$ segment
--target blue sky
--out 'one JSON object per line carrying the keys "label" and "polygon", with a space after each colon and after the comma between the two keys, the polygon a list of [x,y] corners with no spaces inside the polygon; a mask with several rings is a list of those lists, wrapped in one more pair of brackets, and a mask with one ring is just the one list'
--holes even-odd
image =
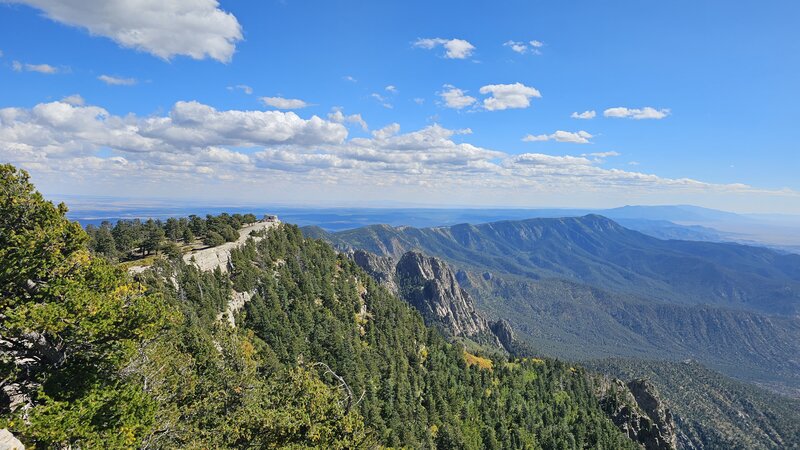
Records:
{"label": "blue sky", "polygon": [[[110,0],[103,8],[89,7],[82,0],[0,2],[0,159],[27,168],[46,195],[67,194],[315,205],[530,206],[609,207],[624,204],[689,203],[737,211],[800,213],[800,159],[793,134],[800,97],[800,4],[788,1],[763,2],[693,1],[411,2],[182,1]],[[595,111],[592,119],[572,119],[571,114]]]}

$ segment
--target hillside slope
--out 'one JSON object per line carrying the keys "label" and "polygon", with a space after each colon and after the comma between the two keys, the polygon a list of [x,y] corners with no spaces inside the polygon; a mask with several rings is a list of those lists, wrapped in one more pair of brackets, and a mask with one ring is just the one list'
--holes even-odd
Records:
{"label": "hillside slope", "polygon": [[705,368],[695,361],[669,362],[616,359],[589,362],[591,367],[611,375],[626,378],[646,378],[658,386],[663,400],[673,411],[679,431],[679,445],[683,448],[712,449],[800,449],[800,403],[730,379]]}
{"label": "hillside slope", "polygon": [[654,354],[673,359],[698,358],[729,375],[755,381],[794,395],[800,392],[800,319],[796,314],[800,289],[800,256],[781,254],[767,249],[731,244],[659,240],[624,228],[610,220],[596,215],[577,218],[539,219],[420,229],[378,225],[331,234],[308,230],[343,248],[358,248],[394,257],[412,249],[445,259],[460,272],[462,284],[474,296],[479,307],[491,317],[507,318],[522,337],[550,354],[571,358],[584,358],[598,355],[639,357]]}
{"label": "hillside slope", "polygon": [[394,227],[379,225],[329,234],[328,238],[334,243],[363,249],[374,253],[398,257],[406,251],[414,249],[445,258],[462,266],[494,268],[510,274],[536,279],[557,277],[616,291],[647,296],[651,298],[691,304],[711,304],[771,313],[794,314],[800,311],[800,255],[788,255],[762,248],[725,243],[661,240],[627,229],[609,219],[594,214],[583,217],[505,221],[476,225],[464,224],[447,227],[426,228]]}
{"label": "hillside slope", "polygon": [[[377,284],[351,260],[334,252],[328,244],[303,238],[297,228],[285,224],[264,232],[263,239],[232,250],[228,272],[204,271],[182,263],[159,261],[153,271],[140,275],[153,294],[191,306],[202,328],[220,327],[218,317],[233,293],[250,293],[250,298],[235,319],[231,334],[248,337],[263,367],[260,372],[269,379],[270,374],[305,366],[343,391],[342,404],[358,412],[375,444],[421,448],[515,448],[526,445],[535,448],[583,447],[636,448],[603,414],[582,370],[554,361],[492,359],[464,352],[462,347],[448,343],[438,332],[425,326],[418,312]],[[165,445],[181,443],[179,435]]]}

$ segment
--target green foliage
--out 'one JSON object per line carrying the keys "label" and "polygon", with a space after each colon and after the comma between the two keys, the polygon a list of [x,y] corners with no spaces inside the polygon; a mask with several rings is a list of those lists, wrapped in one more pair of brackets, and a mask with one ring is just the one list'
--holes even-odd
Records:
{"label": "green foliage", "polygon": [[[296,227],[282,226],[269,231],[258,244],[252,242],[232,252],[230,273],[202,273],[189,266],[160,264],[147,283],[153,290],[191,307],[191,315],[198,317],[198,329],[213,328],[216,315],[224,309],[231,285],[239,292],[252,291],[254,296],[237,319],[240,334],[251,335],[260,379],[271,380],[298,369],[314,371],[333,387],[340,383],[332,374],[341,376],[353,393],[335,392],[343,405],[362,417],[375,440],[385,446],[483,448],[486,443],[502,448],[571,448],[575,446],[625,448],[632,446],[602,414],[582,375],[557,361],[518,361],[511,365],[501,359],[494,361],[492,371],[467,366],[461,346],[449,344],[438,332],[427,328],[417,312],[376,284],[348,258],[337,254],[324,242],[303,239]],[[202,398],[225,398],[222,393],[205,393]],[[219,329],[212,340],[224,347]],[[162,280],[175,277],[178,289]],[[333,371],[322,370],[314,363],[325,363]],[[216,417],[214,412],[204,412],[203,417]],[[218,430],[218,425],[206,424],[209,429]],[[235,427],[248,429],[249,425],[242,423]],[[212,355],[211,345],[202,346]],[[197,349],[185,352],[197,356]],[[237,368],[236,374],[247,372]]]}
{"label": "green foliage", "polygon": [[203,243],[208,246],[218,246],[224,244],[226,241],[224,237],[215,231],[207,231],[203,239]]}
{"label": "green foliage", "polygon": [[209,215],[203,218],[193,215],[188,218],[169,218],[165,221],[150,219],[144,222],[138,219],[117,221],[113,226],[110,222],[104,222],[98,227],[88,224],[85,231],[89,236],[88,245],[89,249],[112,260],[118,259],[124,261],[139,259],[158,252],[172,244],[176,244],[182,241],[185,244],[194,244],[196,238],[200,237],[205,245],[214,246],[237,240],[239,236],[238,229],[244,225],[251,224],[257,221],[256,215],[250,214],[243,215],[223,213],[217,216]]}
{"label": "green foliage", "polygon": [[78,225],[65,219],[66,207],[46,202],[30,183],[27,174],[4,164],[0,168],[0,318],[0,334],[3,345],[0,351],[0,379],[17,390],[20,399],[31,406],[24,414],[28,421],[20,420],[24,410],[0,404],[7,413],[0,420],[30,443],[43,446],[111,442],[111,448],[128,446],[109,438],[123,432],[125,442],[135,442],[150,423],[152,409],[149,401],[119,370],[142,341],[153,337],[163,326],[170,315],[168,308],[154,298],[143,295],[139,286],[129,283],[124,273],[105,260],[92,257],[84,246],[88,238]]}
{"label": "green foliage", "polygon": [[432,228],[393,227],[376,225],[329,234],[319,229],[308,229],[342,248],[354,247],[386,255],[399,256],[411,249],[444,259],[462,273],[461,284],[475,298],[477,305],[491,316],[507,318],[520,336],[546,354],[576,360],[606,355],[651,358],[654,353],[670,359],[697,358],[733,377],[796,391],[800,386],[800,363],[794,355],[800,354],[800,320],[794,311],[800,304],[800,257],[760,248],[731,244],[659,240],[624,228],[608,219],[597,216],[520,220],[474,225],[467,224]]}
{"label": "green foliage", "polygon": [[[0,165],[0,290],[1,378],[25,391],[31,408],[25,410],[0,401],[0,426],[8,427],[31,448],[368,448],[379,446],[418,448],[636,448],[603,415],[582,371],[556,361],[488,359],[489,355],[474,355],[469,365],[462,346],[448,342],[438,331],[426,327],[416,311],[378,285],[353,263],[321,241],[304,239],[297,227],[281,226],[269,230],[258,244],[252,241],[231,253],[231,271],[202,272],[178,258],[159,259],[133,283],[119,268],[87,251],[88,235],[64,217],[67,208],[46,203],[29,182],[26,173]],[[202,228],[204,236],[239,228],[249,217],[224,215],[203,220],[169,221],[168,233],[158,221],[110,230],[115,244],[135,242],[145,251],[155,251],[165,235],[173,239],[181,226]],[[228,307],[234,289],[253,295],[236,317],[239,327],[231,327],[219,317]]]}

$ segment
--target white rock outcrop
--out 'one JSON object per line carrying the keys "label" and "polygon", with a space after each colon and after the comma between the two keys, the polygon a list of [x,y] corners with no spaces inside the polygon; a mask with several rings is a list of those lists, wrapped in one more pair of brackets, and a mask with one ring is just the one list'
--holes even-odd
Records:
{"label": "white rock outcrop", "polygon": [[11,432],[6,429],[0,429],[0,450],[25,450],[25,447]]}
{"label": "white rock outcrop", "polygon": [[[224,272],[227,272],[231,251],[243,245],[250,237],[250,232],[265,230],[279,225],[280,221],[274,220],[272,221],[261,221],[244,227],[239,230],[239,238],[235,241],[226,243],[216,247],[206,248],[191,251],[183,255],[184,262],[197,266],[200,270],[209,271],[219,268]],[[258,241],[263,238],[256,236],[252,236],[254,240]]]}
{"label": "white rock outcrop", "polygon": [[235,316],[245,305],[248,302],[252,299],[253,293],[249,292],[238,292],[234,291],[228,303],[225,311],[217,315],[217,320],[221,321],[226,318],[231,327],[236,327]]}

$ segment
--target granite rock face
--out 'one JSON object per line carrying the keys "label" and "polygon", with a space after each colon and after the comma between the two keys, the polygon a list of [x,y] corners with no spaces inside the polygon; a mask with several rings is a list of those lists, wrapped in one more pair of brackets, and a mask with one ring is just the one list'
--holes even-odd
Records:
{"label": "granite rock face", "polygon": [[503,346],[508,349],[511,349],[515,338],[513,330],[510,323],[504,319],[499,319],[501,320],[489,322],[490,328],[493,333],[500,341]]}
{"label": "granite rock face", "polygon": [[467,337],[488,344],[509,349],[514,336],[507,321],[496,329],[505,336],[503,337],[494,332],[489,323],[475,308],[473,300],[461,286],[456,273],[442,260],[412,251],[406,252],[397,260],[390,257],[380,256],[361,250],[355,250],[350,253],[351,258],[374,279],[396,295],[415,307],[422,315],[428,325],[437,326],[453,336]]}
{"label": "granite rock face", "polygon": [[675,450],[677,446],[677,435],[676,428],[671,412],[663,403],[652,385],[646,380],[638,379],[625,383],[617,378],[613,380],[605,380],[601,383],[598,394],[602,408],[616,426],[632,440],[638,443],[647,450]]}
{"label": "granite rock face", "polygon": [[399,290],[395,278],[395,262],[391,257],[379,256],[375,254],[361,250],[356,250],[351,253],[351,257],[357,265],[358,265],[376,281],[385,287],[395,295],[399,295]]}
{"label": "granite rock face", "polygon": [[396,276],[402,297],[420,311],[425,318],[443,325],[448,331],[457,336],[474,336],[480,334],[492,334],[485,318],[477,313],[472,300],[465,290],[461,288],[456,279],[454,272],[442,261],[436,258],[426,256],[417,252],[406,252],[396,265]]}

